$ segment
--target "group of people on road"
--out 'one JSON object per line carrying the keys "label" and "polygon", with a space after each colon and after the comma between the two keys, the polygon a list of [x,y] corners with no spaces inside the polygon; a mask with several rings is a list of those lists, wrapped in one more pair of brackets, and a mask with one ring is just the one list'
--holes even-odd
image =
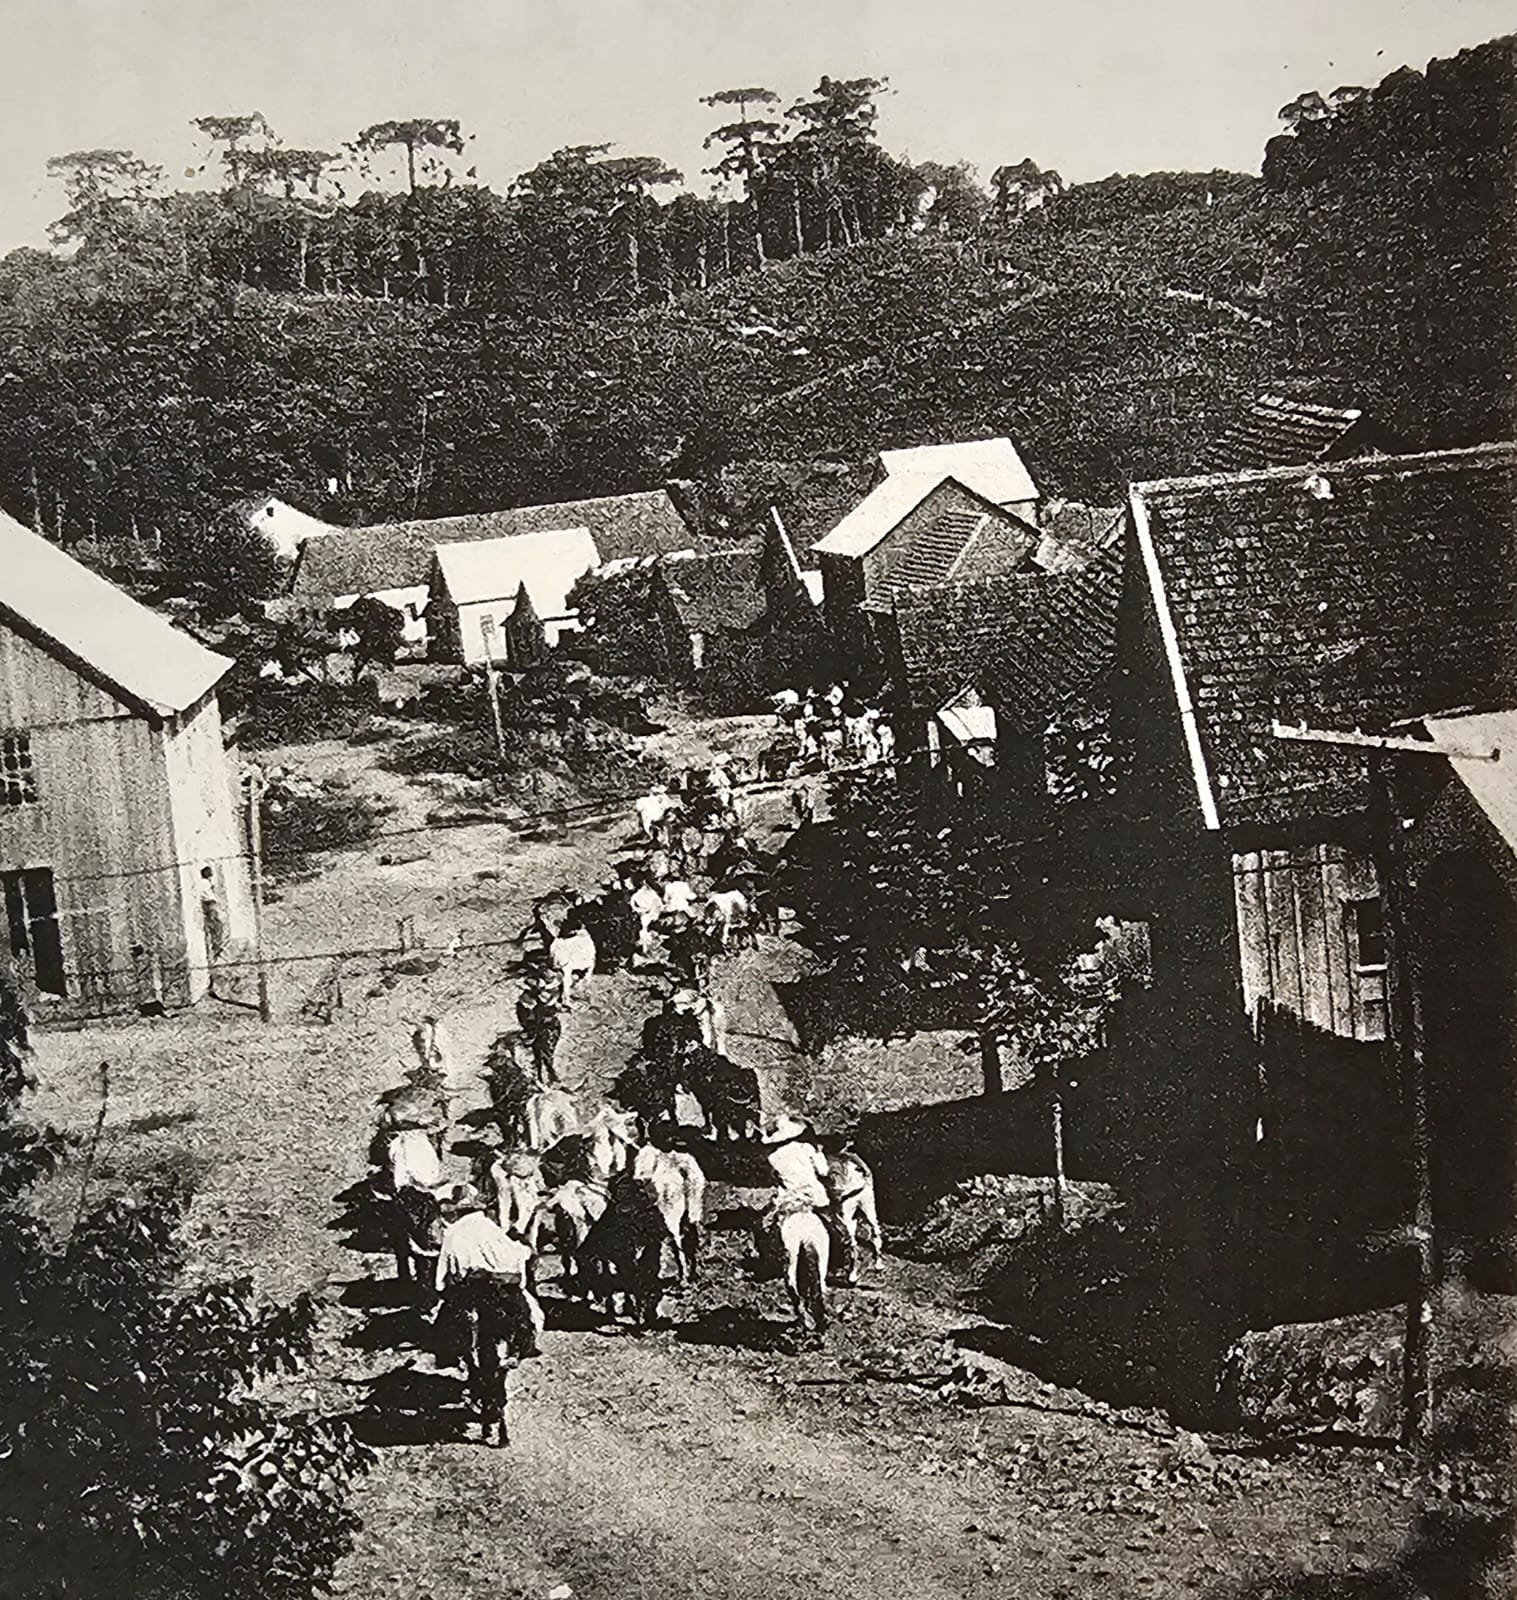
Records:
{"label": "group of people on road", "polygon": [[822,690],[784,690],[773,697],[776,722],[783,735],[795,741],[794,765],[803,770],[819,768],[825,772],[845,764],[872,766],[894,760],[895,729],[883,710],[844,683],[835,683]]}
{"label": "group of people on road", "polygon": [[[545,1318],[536,1294],[535,1257],[551,1247],[560,1255],[562,1290],[600,1297],[614,1316],[618,1297],[639,1321],[650,1322],[667,1283],[695,1275],[706,1173],[694,1150],[762,1156],[774,1194],[754,1231],[762,1272],[785,1276],[799,1326],[819,1336],[826,1324],[824,1289],[833,1260],[844,1283],[857,1281],[861,1234],[877,1258],[880,1240],[871,1172],[855,1152],[783,1112],[764,1122],[758,1073],[728,1057],[726,1019],[711,983],[713,961],[780,926],[771,862],[746,833],[738,779],[728,762],[718,761],[638,798],[634,849],[589,899],[566,889],[537,902],[516,1013],[518,1032],[497,1039],[487,1076],[500,1143],[462,1184],[448,1181],[443,1157],[451,1125],[447,1085],[455,1064],[452,1046],[438,1018],[423,1018],[412,1039],[418,1063],[410,1084],[386,1097],[372,1156],[400,1276],[431,1314],[438,1367],[463,1365],[484,1439],[506,1443],[505,1373],[536,1353]],[[586,1116],[560,1081],[556,1056],[575,985],[558,947],[580,937],[591,941],[590,970],[661,966],[670,987],[660,1008],[644,1021],[638,1051],[612,1085],[616,1105],[602,1105]]]}

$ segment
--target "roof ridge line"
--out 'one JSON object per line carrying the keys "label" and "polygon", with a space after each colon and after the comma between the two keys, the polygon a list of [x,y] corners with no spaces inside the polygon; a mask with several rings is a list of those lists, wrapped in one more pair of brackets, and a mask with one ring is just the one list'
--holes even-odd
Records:
{"label": "roof ridge line", "polygon": [[1501,440],[1450,449],[1394,456],[1366,456],[1343,461],[1323,461],[1284,466],[1131,481],[1129,491],[1146,499],[1152,493],[1229,484],[1240,486],[1291,481],[1314,475],[1351,476],[1394,475],[1405,469],[1431,463],[1454,465],[1495,464],[1504,461],[1517,461],[1517,440]]}

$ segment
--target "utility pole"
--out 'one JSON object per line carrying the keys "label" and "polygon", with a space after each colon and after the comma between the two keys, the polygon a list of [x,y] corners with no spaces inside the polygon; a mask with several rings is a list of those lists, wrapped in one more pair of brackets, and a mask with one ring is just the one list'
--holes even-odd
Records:
{"label": "utility pole", "polygon": [[1407,937],[1406,901],[1408,893],[1401,820],[1397,815],[1385,756],[1377,752],[1370,759],[1373,826],[1377,871],[1380,876],[1387,969],[1392,978],[1387,1014],[1407,1118],[1411,1195],[1407,1240],[1413,1252],[1416,1288],[1407,1303],[1403,1347],[1402,1424],[1403,1444],[1422,1444],[1431,1429],[1433,1410],[1432,1353],[1435,1320],[1434,1301],[1437,1271],[1431,1166],[1432,1136],[1420,997]]}
{"label": "utility pole", "polygon": [[1415,963],[1410,954],[1407,909],[1409,886],[1406,873],[1402,820],[1395,807],[1387,753],[1491,762],[1501,759],[1498,749],[1466,750],[1447,748],[1422,739],[1366,733],[1362,730],[1322,730],[1275,721],[1272,732],[1278,738],[1368,751],[1372,845],[1380,884],[1388,982],[1387,1019],[1406,1112],[1410,1174],[1409,1217],[1405,1237],[1413,1251],[1415,1284],[1406,1306],[1403,1359],[1402,1430],[1405,1445],[1421,1443],[1430,1433],[1433,1411],[1432,1353],[1435,1334],[1436,1248],[1431,1167],[1432,1132],[1421,1009]]}
{"label": "utility pole", "polygon": [[245,776],[247,800],[247,828],[255,946],[256,974],[259,1016],[266,1023],[273,1019],[263,929],[264,892],[262,862],[261,803],[264,790],[262,774],[255,768],[249,768]]}
{"label": "utility pole", "polygon": [[486,616],[482,621],[481,630],[486,649],[485,670],[486,688],[495,736],[498,757],[504,762],[506,753],[503,726],[498,697],[498,679],[494,663],[494,651],[497,632],[493,617]]}

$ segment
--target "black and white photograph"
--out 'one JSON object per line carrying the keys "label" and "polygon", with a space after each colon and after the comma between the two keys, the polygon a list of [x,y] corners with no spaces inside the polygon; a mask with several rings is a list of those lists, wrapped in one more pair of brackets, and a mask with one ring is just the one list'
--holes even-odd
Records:
{"label": "black and white photograph", "polygon": [[1517,12],[1498,0],[412,0],[5,0],[0,169],[0,1600],[1507,1600],[1517,1593]]}

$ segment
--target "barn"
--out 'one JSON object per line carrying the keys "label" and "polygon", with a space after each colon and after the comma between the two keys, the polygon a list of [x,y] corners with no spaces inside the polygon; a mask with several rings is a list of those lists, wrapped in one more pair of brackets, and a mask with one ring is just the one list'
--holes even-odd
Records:
{"label": "barn", "polygon": [[50,543],[0,512],[0,866],[5,906],[2,953],[37,1016],[63,1017],[192,1004],[207,994],[215,967],[251,950],[254,924],[234,766],[225,749],[216,689],[230,664]]}

